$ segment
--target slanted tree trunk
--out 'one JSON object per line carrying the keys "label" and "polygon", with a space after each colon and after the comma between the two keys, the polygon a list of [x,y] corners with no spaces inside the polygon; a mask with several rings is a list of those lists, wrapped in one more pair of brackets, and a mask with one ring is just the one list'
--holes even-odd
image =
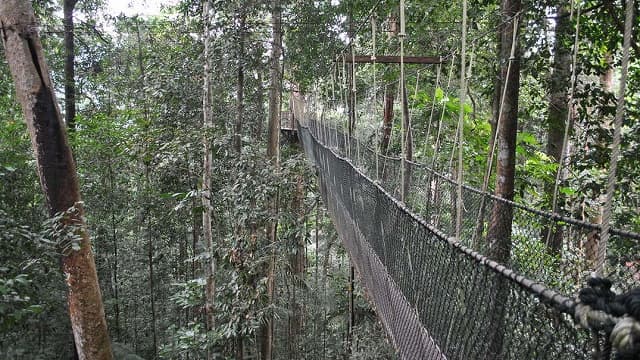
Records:
{"label": "slanted tree trunk", "polygon": [[[204,36],[203,101],[203,125],[204,130],[203,139],[203,152],[204,156],[203,163],[201,200],[203,208],[202,218],[203,238],[207,254],[205,262],[205,275],[206,279],[205,300],[205,309],[207,330],[211,331],[215,326],[214,308],[216,288],[214,275],[216,270],[216,257],[214,253],[214,249],[212,227],[212,199],[211,182],[212,158],[211,137],[214,126],[211,105],[210,91],[211,87],[211,67],[209,54],[210,28],[210,0],[203,0],[203,7]],[[207,359],[213,359],[214,355],[212,349],[207,348]]]}
{"label": "slanted tree trunk", "polygon": [[[271,62],[271,74],[269,96],[269,117],[268,132],[267,155],[268,160],[275,166],[275,170],[278,171],[279,165],[279,146],[281,95],[281,67],[280,58],[282,54],[282,32],[281,5],[280,0],[272,0],[272,26],[273,38]],[[267,296],[269,304],[273,304],[275,289],[275,244],[277,240],[277,231],[278,197],[277,192],[270,201],[270,210],[271,219],[267,225],[267,233],[271,248],[271,252],[267,272]],[[271,360],[273,356],[274,319],[272,314],[268,314],[265,323],[261,327],[261,359],[266,360]]]}
{"label": "slanted tree trunk", "polygon": [[63,0],[63,7],[64,41],[65,64],[64,62],[65,94],[65,121],[70,131],[75,130],[75,118],[76,114],[75,93],[75,56],[74,33],[74,23],[73,14],[77,1],[78,0]]}
{"label": "slanted tree trunk", "polygon": [[[521,9],[521,0],[502,0],[501,9],[503,20],[512,19],[503,24],[499,29],[501,37],[500,44],[500,86],[505,90],[497,136],[498,146],[495,196],[513,201],[514,195],[515,169],[516,161],[515,152],[516,146],[520,67],[516,36],[516,49],[512,60],[511,51],[513,43],[513,25],[514,17]],[[501,263],[507,263],[510,259],[513,212],[513,207],[507,203],[495,201],[492,210],[487,236],[488,250],[487,254],[489,258]],[[509,295],[507,281],[500,276],[495,275],[493,283],[494,295],[490,304],[492,317],[487,335],[489,340],[486,359],[496,359],[501,357],[504,338],[505,307]]]}
{"label": "slanted tree trunk", "polygon": [[[568,118],[569,106],[568,92],[571,79],[571,55],[567,44],[571,34],[571,24],[569,20],[569,10],[566,4],[556,6],[557,10],[554,47],[554,55],[553,70],[550,81],[550,99],[548,109],[546,154],[562,168],[562,160],[566,122]],[[561,250],[563,233],[561,228],[546,227],[542,232],[543,241],[547,242],[548,250],[552,253],[557,253]],[[555,189],[555,181],[546,183],[544,187],[548,200],[553,201]],[[556,204],[562,205],[563,201],[561,194],[557,193]],[[555,211],[557,207],[551,210]]]}
{"label": "slanted tree trunk", "polygon": [[83,219],[83,210],[74,160],[68,142],[61,115],[55,97],[55,93],[44,56],[40,39],[35,26],[37,22],[30,1],[22,0],[2,0],[0,4],[0,34],[9,66],[15,83],[17,95],[25,117],[35,155],[38,174],[50,215],[63,214],[61,218],[62,225],[77,235],[79,240],[78,244],[71,244],[77,240],[61,239],[62,251],[62,267],[68,287],[68,302],[70,318],[79,359],[113,359],[97,274],[88,231]]}

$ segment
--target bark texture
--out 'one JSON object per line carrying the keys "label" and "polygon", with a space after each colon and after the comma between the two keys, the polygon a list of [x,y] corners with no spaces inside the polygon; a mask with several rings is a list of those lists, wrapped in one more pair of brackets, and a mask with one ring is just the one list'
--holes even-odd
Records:
{"label": "bark texture", "polygon": [[[495,195],[508,200],[513,200],[514,196],[515,167],[516,163],[515,153],[516,147],[520,65],[518,49],[515,53],[515,59],[510,60],[513,35],[513,22],[508,22],[501,27],[501,52],[500,87],[506,87],[498,133],[496,185]],[[487,238],[489,245],[489,257],[500,262],[505,262],[509,260],[511,245],[511,233],[513,209],[510,205],[500,202],[495,202],[492,212]],[[502,7],[503,18],[512,18],[521,8],[520,0],[502,0]],[[511,68],[508,72],[508,66],[511,61]]]}
{"label": "bark texture", "polygon": [[74,32],[74,23],[73,14],[77,1],[78,0],[64,0],[63,5],[64,40],[65,58],[64,70],[65,84],[65,121],[70,131],[75,130],[75,125],[76,107],[75,100],[76,96],[75,83],[75,55]]}
{"label": "bark texture", "polygon": [[[497,165],[495,195],[508,200],[513,200],[515,179],[517,123],[519,90],[520,58],[516,39],[514,58],[510,58],[514,39],[514,17],[521,9],[521,0],[502,0],[501,7],[503,25],[499,28],[500,34],[500,77],[499,86],[504,92],[502,108],[498,113],[500,119],[497,131]],[[487,236],[488,247],[487,257],[504,264],[508,264],[512,245],[511,239],[513,214],[513,207],[506,203],[494,201]],[[496,274],[491,283],[494,290],[494,295],[489,303],[491,316],[490,327],[487,331],[489,343],[484,359],[501,359],[504,340],[505,305],[508,301],[509,293],[507,281]]]}
{"label": "bark texture", "polygon": [[[290,358],[301,358],[300,352],[302,343],[301,339],[304,322],[304,305],[300,296],[304,290],[304,277],[306,269],[306,239],[302,233],[297,232],[292,235],[290,243],[291,247],[291,251],[289,261],[292,283],[292,296],[290,300],[291,308],[291,315],[289,323],[290,337],[290,348],[289,353]],[[291,203],[292,212],[296,215],[296,223],[295,227],[299,229],[304,226],[305,218],[304,197],[305,199],[305,185],[303,175],[298,175],[296,181],[296,186],[294,196]]]}
{"label": "bark texture", "polygon": [[7,60],[16,86],[17,96],[21,104],[35,154],[38,174],[50,215],[63,213],[62,220],[64,226],[72,227],[79,240],[79,250],[75,250],[67,246],[63,248],[62,265],[68,287],[68,299],[69,311],[76,347],[79,359],[113,359],[93,254],[88,231],[83,219],[83,211],[75,165],[45,60],[41,43],[36,27],[36,19],[30,2],[23,0],[2,0],[0,4],[0,30]]}
{"label": "bark texture", "polygon": [[[568,95],[571,78],[571,53],[568,45],[570,41],[571,25],[569,18],[569,10],[566,4],[557,6],[557,20],[555,32],[554,53],[553,71],[550,80],[550,97],[547,121],[547,133],[546,154],[562,167],[562,156],[565,133],[565,127],[569,110]],[[561,249],[563,236],[562,229],[544,228],[542,235],[544,240],[547,244],[550,252],[556,253]],[[554,198],[555,184],[551,182],[545,184],[545,191],[550,202]],[[563,200],[558,193],[557,204],[562,206]]]}
{"label": "bark texture", "polygon": [[[279,166],[279,146],[280,124],[281,92],[281,67],[280,58],[282,54],[282,10],[280,0],[273,0],[272,5],[272,26],[273,38],[271,64],[271,74],[269,96],[269,112],[267,156],[277,170]],[[267,233],[270,243],[272,249],[267,270],[267,296],[269,304],[273,303],[275,291],[275,244],[277,240],[277,232],[278,196],[276,193],[270,202],[270,207],[271,219],[267,225]],[[274,319],[272,314],[268,314],[265,323],[261,328],[261,345],[261,359],[266,360],[271,360],[273,356],[274,324]]]}
{"label": "bark texture", "polygon": [[393,124],[393,116],[394,94],[394,90],[387,86],[385,93],[383,113],[383,124],[382,135],[380,145],[380,154],[386,155],[390,142],[391,136],[391,132]]}

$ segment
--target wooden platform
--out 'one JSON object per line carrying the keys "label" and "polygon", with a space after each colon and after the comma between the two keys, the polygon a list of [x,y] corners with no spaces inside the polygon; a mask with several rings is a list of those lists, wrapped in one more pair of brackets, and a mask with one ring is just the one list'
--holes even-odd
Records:
{"label": "wooden platform", "polygon": [[297,133],[297,129],[293,128],[283,127],[280,128],[281,136],[281,141],[285,142],[289,144],[295,144],[299,143],[299,139]]}

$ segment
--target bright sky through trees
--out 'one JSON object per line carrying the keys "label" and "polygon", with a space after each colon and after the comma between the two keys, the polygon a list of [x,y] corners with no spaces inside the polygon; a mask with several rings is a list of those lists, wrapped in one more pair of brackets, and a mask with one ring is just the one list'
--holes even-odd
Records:
{"label": "bright sky through trees", "polygon": [[174,5],[178,0],[109,0],[108,2],[109,12],[113,15],[118,15],[123,13],[129,16],[138,15],[156,15],[160,13],[161,7],[163,5]]}

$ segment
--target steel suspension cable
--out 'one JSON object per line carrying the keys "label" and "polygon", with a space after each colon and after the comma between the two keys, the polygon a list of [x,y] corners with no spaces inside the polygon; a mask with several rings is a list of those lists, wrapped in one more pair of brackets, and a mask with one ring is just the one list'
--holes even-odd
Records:
{"label": "steel suspension cable", "polygon": [[[372,35],[372,54],[371,58],[373,66],[373,88],[374,92],[373,111],[374,125],[376,121],[377,117],[377,79],[376,75],[377,70],[376,45],[376,39],[377,27],[375,15],[371,17]],[[376,180],[379,180],[380,175],[379,172],[379,152],[378,145],[380,142],[380,130],[379,132],[376,125],[374,127],[376,135],[375,140],[376,148],[375,155],[375,162]]]}
{"label": "steel suspension cable", "polygon": [[432,103],[429,119],[428,126],[425,139],[425,147],[424,152],[426,156],[426,149],[430,136],[432,125],[433,119],[433,115],[435,111],[436,99],[437,90],[439,87],[440,83],[441,69],[442,65],[441,63],[437,65],[436,76],[436,81],[435,85],[433,98]]}
{"label": "steel suspension cable", "polygon": [[467,0],[463,0],[462,40],[461,53],[460,89],[460,110],[458,126],[458,158],[457,181],[456,223],[455,236],[456,240],[460,241],[460,236],[462,220],[462,191],[463,175],[464,123],[464,106],[466,94],[466,52]]}
{"label": "steel suspension cable", "polygon": [[601,229],[597,260],[596,274],[603,275],[610,229],[611,225],[612,205],[616,183],[616,177],[618,161],[621,151],[621,132],[625,110],[625,101],[626,83],[628,75],[628,68],[630,53],[631,36],[633,24],[634,0],[627,0],[626,7],[626,13],[623,43],[623,56],[621,66],[621,72],[620,85],[616,109],[610,167],[607,182],[606,200],[603,212],[603,219]]}
{"label": "steel suspension cable", "polygon": [[[444,118],[446,106],[446,103],[443,98],[442,104],[441,111],[438,123],[435,142],[434,150],[431,163],[431,168],[434,168],[436,163],[438,159],[438,155],[440,143],[440,139],[442,130],[442,125]],[[447,83],[447,90],[450,89],[453,76],[453,71],[455,63],[455,54],[451,62],[451,66],[449,70],[448,78]],[[443,95],[444,97],[444,90]]]}
{"label": "steel suspension cable", "polygon": [[405,183],[407,160],[406,156],[407,136],[409,129],[407,129],[407,124],[405,124],[405,113],[404,109],[405,99],[404,100],[405,94],[404,88],[405,84],[404,63],[404,39],[406,35],[405,20],[405,0],[400,0],[400,32],[398,36],[400,44],[400,81],[399,85],[400,91],[400,102],[402,110],[402,122],[401,149],[402,153],[401,170],[401,201],[406,201],[405,197],[407,189],[405,187]]}

